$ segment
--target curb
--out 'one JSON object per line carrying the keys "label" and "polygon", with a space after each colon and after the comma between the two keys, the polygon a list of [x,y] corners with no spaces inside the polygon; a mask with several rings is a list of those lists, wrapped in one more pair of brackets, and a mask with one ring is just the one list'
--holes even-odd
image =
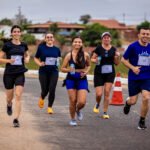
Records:
{"label": "curb", "polygon": [[[29,70],[25,73],[28,75],[38,75],[38,70]],[[124,84],[128,84],[128,79],[125,78],[121,78],[121,83]],[[65,78],[67,74],[65,73],[59,72],[59,77],[61,78]],[[89,81],[93,81],[93,75],[87,75],[87,78]],[[4,72],[4,68],[0,68],[0,73],[3,73]]]}

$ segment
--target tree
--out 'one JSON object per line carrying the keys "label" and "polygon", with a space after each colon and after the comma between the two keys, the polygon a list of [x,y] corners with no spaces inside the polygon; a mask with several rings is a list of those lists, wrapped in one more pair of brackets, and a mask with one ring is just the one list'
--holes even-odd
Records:
{"label": "tree", "polygon": [[13,24],[11,20],[12,19],[5,18],[1,20],[0,19],[0,24],[3,25],[7,25],[11,26]]}
{"label": "tree", "polygon": [[138,30],[142,27],[145,27],[150,28],[150,22],[146,21],[143,22],[137,26],[137,30]]}
{"label": "tree", "polygon": [[22,40],[28,44],[31,45],[31,44],[35,44],[36,42],[36,40],[34,36],[30,34],[23,34],[22,36]]}
{"label": "tree", "polygon": [[92,17],[88,14],[84,15],[83,14],[80,18],[80,21],[84,23],[82,24],[87,24],[91,18]]}
{"label": "tree", "polygon": [[50,25],[49,30],[51,32],[55,35],[57,34],[59,30],[58,25],[57,23],[54,23]]}
{"label": "tree", "polygon": [[84,31],[83,29],[83,33],[82,31],[81,36],[85,42],[86,46],[96,46],[98,44],[100,37],[100,36],[105,29],[105,31],[108,29],[102,26],[97,23],[90,25],[87,25],[86,27]]}
{"label": "tree", "polygon": [[121,45],[121,43],[119,39],[119,35],[117,31],[115,30],[109,30],[109,29],[105,27],[100,25],[101,24],[96,23],[95,24],[89,25],[86,26],[85,30],[83,30],[83,32],[81,34],[82,39],[84,40],[85,46],[97,46],[100,42],[101,38],[101,34],[104,32],[109,31],[111,33],[112,37],[112,44],[118,47],[122,46]]}

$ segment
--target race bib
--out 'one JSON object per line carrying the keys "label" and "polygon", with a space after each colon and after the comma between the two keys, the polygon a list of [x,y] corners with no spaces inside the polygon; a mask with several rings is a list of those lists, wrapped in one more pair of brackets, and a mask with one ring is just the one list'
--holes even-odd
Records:
{"label": "race bib", "polygon": [[22,56],[18,55],[12,55],[11,58],[12,59],[16,60],[14,61],[15,62],[11,64],[14,65],[22,65]]}
{"label": "race bib", "polygon": [[103,65],[101,69],[101,73],[103,74],[104,73],[112,73],[112,65]]}
{"label": "race bib", "polygon": [[148,56],[143,56],[139,55],[138,64],[140,66],[149,66],[150,64],[150,57]]}
{"label": "race bib", "polygon": [[46,57],[45,64],[46,65],[56,65],[57,58],[51,57]]}

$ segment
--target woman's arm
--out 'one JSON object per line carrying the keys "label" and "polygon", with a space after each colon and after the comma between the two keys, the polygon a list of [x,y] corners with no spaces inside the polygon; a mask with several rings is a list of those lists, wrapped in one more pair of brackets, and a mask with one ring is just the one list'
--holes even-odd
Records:
{"label": "woman's arm", "polygon": [[91,62],[96,63],[98,63],[98,55],[95,53],[93,53],[91,58]]}
{"label": "woman's arm", "polygon": [[120,55],[119,51],[116,50],[114,58],[114,62],[116,66],[117,65],[120,63]]}
{"label": "woman's arm", "polygon": [[29,52],[27,50],[24,55],[24,61],[25,63],[29,63],[30,57]]}
{"label": "woman's arm", "polygon": [[69,52],[64,59],[63,63],[62,64],[61,71],[65,73],[71,72],[75,72],[76,71],[75,68],[68,67],[69,62],[71,55]]}
{"label": "woman's arm", "polygon": [[4,53],[6,52],[0,51],[0,63],[12,63],[16,60],[12,59],[8,59],[4,58],[6,54]]}
{"label": "woman's arm", "polygon": [[45,62],[43,62],[38,58],[34,57],[34,60],[37,65],[41,67],[44,66],[45,66]]}

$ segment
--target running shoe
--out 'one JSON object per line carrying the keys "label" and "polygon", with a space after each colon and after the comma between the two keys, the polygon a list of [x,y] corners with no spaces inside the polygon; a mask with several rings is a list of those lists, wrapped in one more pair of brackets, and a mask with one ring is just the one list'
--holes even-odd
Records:
{"label": "running shoe", "polygon": [[98,114],[99,112],[99,104],[96,104],[93,109],[93,112]]}
{"label": "running shoe", "polygon": [[53,107],[48,107],[47,112],[49,114],[53,114],[54,112],[52,108]]}
{"label": "running shoe", "polygon": [[109,119],[111,117],[106,113],[105,112],[102,116],[103,119]]}
{"label": "running shoe", "polygon": [[131,105],[127,104],[127,100],[130,98],[128,97],[125,104],[124,109],[123,108],[124,114],[126,114],[127,115],[130,111]]}
{"label": "running shoe", "polygon": [[44,98],[43,100],[40,96],[38,103],[38,106],[41,108],[45,107],[44,106]]}
{"label": "running shoe", "polygon": [[7,113],[10,117],[12,114],[12,104],[10,105],[7,104]]}
{"label": "running shoe", "polygon": [[14,127],[20,127],[20,125],[18,119],[14,119],[13,122]]}
{"label": "running shoe", "polygon": [[76,120],[72,119],[69,123],[70,126],[77,126],[77,124]]}
{"label": "running shoe", "polygon": [[139,121],[139,123],[137,129],[142,130],[144,130],[148,127],[145,125],[145,121],[141,121],[143,122]]}
{"label": "running shoe", "polygon": [[80,121],[84,120],[83,119],[83,113],[80,111],[76,112],[77,114],[77,119]]}

